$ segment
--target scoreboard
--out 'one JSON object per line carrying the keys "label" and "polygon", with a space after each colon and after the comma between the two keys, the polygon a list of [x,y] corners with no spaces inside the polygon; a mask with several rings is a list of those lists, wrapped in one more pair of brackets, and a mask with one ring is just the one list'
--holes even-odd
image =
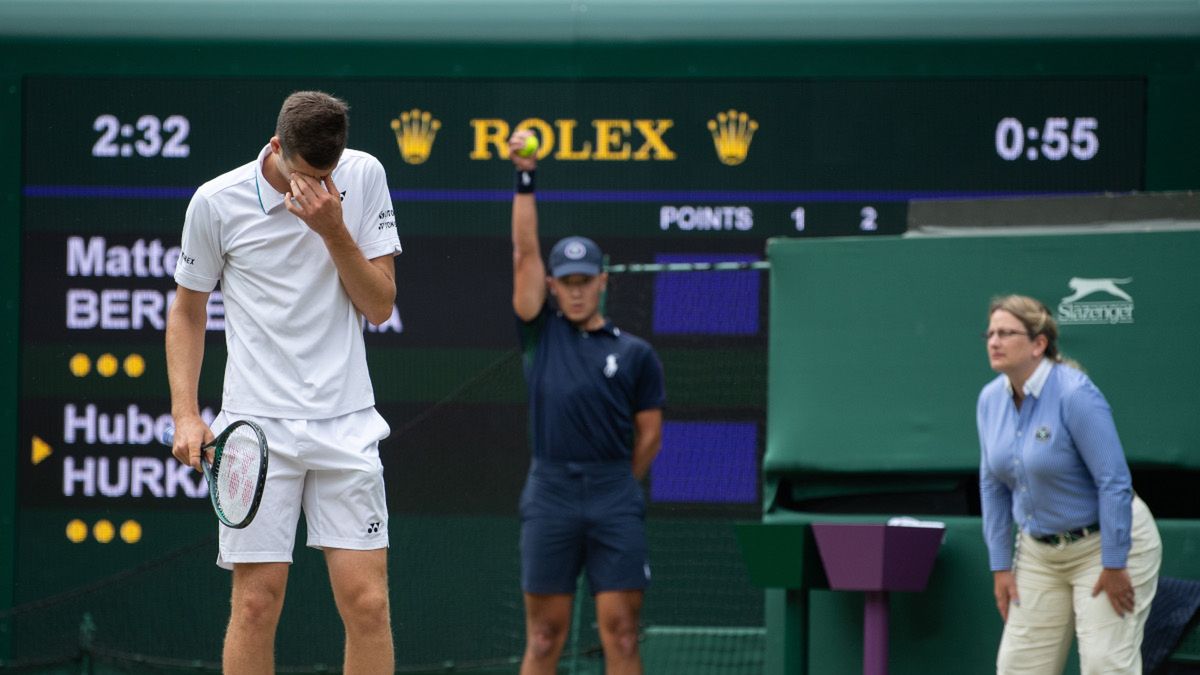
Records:
{"label": "scoreboard", "polygon": [[[176,463],[154,440],[170,420],[162,342],[185,206],[198,184],[254,157],[272,133],[277,106],[290,90],[317,87],[351,103],[351,146],[378,156],[387,171],[405,252],[397,258],[398,296],[391,320],[366,328],[380,406],[395,426],[444,393],[433,383],[465,376],[466,371],[430,373],[432,361],[486,364],[512,348],[507,241],[511,180],[505,140],[514,129],[531,129],[540,136],[542,234],[548,239],[577,232],[600,240],[613,261],[757,259],[770,236],[894,235],[903,231],[909,198],[1139,190],[1143,185],[1146,84],[1136,79],[841,80],[683,81],[532,81],[192,79],[30,77],[24,84],[20,437],[29,448],[19,465],[20,506],[203,508],[205,492],[196,475]],[[698,327],[668,311],[693,294],[701,273],[644,292],[616,291],[611,312],[679,363],[704,359],[704,350],[725,340],[744,298],[757,302],[757,285],[724,302],[697,305],[710,319]],[[490,441],[442,431],[432,451],[470,477],[472,448],[479,442],[521,450],[522,425],[499,425]],[[224,318],[219,291],[210,302],[208,354],[202,386],[206,417],[219,410]],[[459,405],[455,428],[471,427],[471,415],[509,416],[521,403],[521,384],[514,382],[480,408]],[[405,506],[418,512],[463,508],[458,497],[418,492],[423,498]],[[494,490],[473,506],[506,513],[512,490]],[[741,347],[760,350],[764,333],[754,315]],[[760,423],[763,413],[751,402],[733,413],[739,423]],[[411,484],[411,464],[398,461],[391,484]],[[520,459],[501,474],[518,483]],[[676,420],[690,416],[687,404],[671,409]]]}

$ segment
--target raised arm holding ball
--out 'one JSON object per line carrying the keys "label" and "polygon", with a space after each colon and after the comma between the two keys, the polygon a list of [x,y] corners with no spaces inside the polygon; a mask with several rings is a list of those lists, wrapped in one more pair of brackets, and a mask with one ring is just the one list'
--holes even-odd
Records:
{"label": "raised arm holding ball", "polygon": [[537,141],[529,131],[518,131],[509,140],[510,157],[516,169],[512,216],[513,264],[513,309],[516,315],[529,398],[533,459],[520,500],[522,583],[526,613],[527,640],[521,675],[554,673],[566,639],[578,574],[585,569],[595,603],[607,674],[642,673],[638,642],[640,612],[650,573],[645,531],[645,501],[640,484],[660,446],[665,395],[662,367],[650,344],[616,327],[600,313],[600,300],[608,279],[599,245],[586,237],[569,236],[554,244],[549,256],[549,275],[540,251],[536,202]]}

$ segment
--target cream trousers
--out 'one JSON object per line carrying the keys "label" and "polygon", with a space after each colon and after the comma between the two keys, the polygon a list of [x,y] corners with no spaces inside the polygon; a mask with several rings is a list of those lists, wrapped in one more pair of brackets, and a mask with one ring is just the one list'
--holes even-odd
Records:
{"label": "cream trousers", "polygon": [[1135,611],[1123,618],[1117,615],[1104,591],[1092,598],[1092,590],[1101,572],[1101,534],[1094,534],[1061,547],[1036,541],[1022,531],[1014,562],[1019,604],[1011,604],[997,658],[997,672],[1004,675],[1017,674],[1061,675],[1073,635],[1078,639],[1081,675],[1118,674],[1133,675],[1142,673],[1140,652],[1144,627],[1156,589],[1161,557],[1161,542],[1153,516],[1143,501],[1135,495],[1132,504],[1132,543],[1126,566],[1135,592]]}

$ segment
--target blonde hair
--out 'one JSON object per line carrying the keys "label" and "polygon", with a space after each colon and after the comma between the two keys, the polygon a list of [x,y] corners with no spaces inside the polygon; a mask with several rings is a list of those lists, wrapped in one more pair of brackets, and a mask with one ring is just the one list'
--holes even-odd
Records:
{"label": "blonde hair", "polygon": [[1047,342],[1044,355],[1054,361],[1082,370],[1081,365],[1073,359],[1067,358],[1059,351],[1058,344],[1059,333],[1057,323],[1048,309],[1040,300],[1027,296],[1012,294],[992,298],[988,312],[989,319],[996,310],[1004,310],[1018,319],[1025,327],[1031,340],[1043,334]]}

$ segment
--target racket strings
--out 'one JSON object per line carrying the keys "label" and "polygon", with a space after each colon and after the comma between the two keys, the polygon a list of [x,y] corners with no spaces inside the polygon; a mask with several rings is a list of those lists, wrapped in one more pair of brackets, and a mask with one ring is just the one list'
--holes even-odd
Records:
{"label": "racket strings", "polygon": [[252,508],[261,464],[261,454],[258,436],[250,428],[242,426],[237,429],[226,439],[218,463],[213,467],[216,475],[217,490],[216,495],[219,506],[229,520],[239,522],[244,519]]}

